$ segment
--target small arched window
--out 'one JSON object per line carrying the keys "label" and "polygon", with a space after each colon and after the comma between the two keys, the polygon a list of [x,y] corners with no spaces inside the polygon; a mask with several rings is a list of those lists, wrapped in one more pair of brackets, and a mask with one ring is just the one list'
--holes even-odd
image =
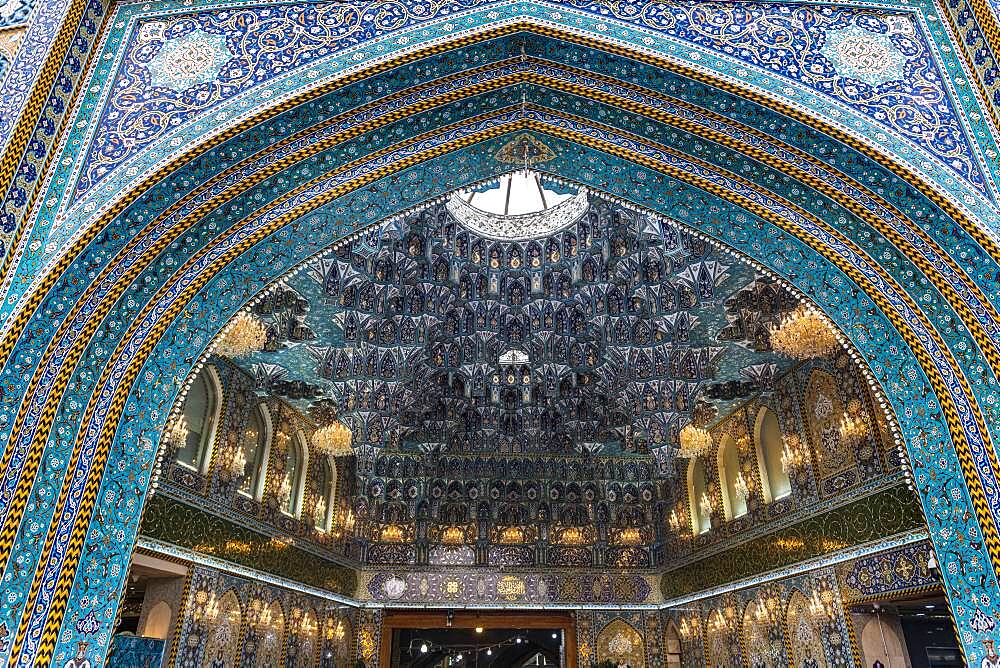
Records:
{"label": "small arched window", "polygon": [[740,468],[739,449],[734,439],[727,434],[721,439],[718,454],[718,466],[720,483],[722,491],[724,514],[727,521],[747,515],[747,500],[740,492],[737,484],[740,474]]}
{"label": "small arched window", "polygon": [[176,453],[176,461],[203,474],[207,471],[211,455],[211,451],[221,400],[221,385],[214,367],[208,365],[194,380],[188,392],[183,409],[183,414],[187,429],[186,440]]}
{"label": "small arched window", "polygon": [[711,530],[711,523],[710,506],[708,502],[704,465],[700,459],[692,458],[688,467],[688,492],[692,530],[694,536],[706,533]]}
{"label": "small arched window", "polygon": [[324,531],[329,531],[332,525],[334,502],[336,495],[336,469],[331,458],[325,457],[320,464],[317,493],[318,499],[314,520],[316,527]]}
{"label": "small arched window", "polygon": [[269,413],[265,405],[261,404],[251,410],[242,436],[241,443],[246,463],[246,467],[239,487],[239,491],[258,500],[262,499],[267,461],[269,455],[271,436],[271,422]]}
{"label": "small arched window", "polygon": [[282,488],[288,492],[285,501],[285,512],[294,517],[299,517],[301,510],[301,503],[303,496],[305,474],[308,464],[308,448],[305,437],[300,432],[289,441],[285,456],[285,470]]}
{"label": "small arched window", "polygon": [[791,486],[789,477],[782,464],[783,438],[776,416],[768,407],[762,407],[758,413],[755,426],[756,448],[762,487],[765,501],[769,502],[781,499],[791,494]]}

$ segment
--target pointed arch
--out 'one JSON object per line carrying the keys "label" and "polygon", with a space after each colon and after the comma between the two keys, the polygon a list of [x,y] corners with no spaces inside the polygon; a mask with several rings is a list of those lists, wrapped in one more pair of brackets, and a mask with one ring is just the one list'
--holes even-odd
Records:
{"label": "pointed arch", "polygon": [[726,434],[721,439],[717,454],[717,463],[725,520],[731,520],[739,518],[747,514],[747,500],[737,490],[736,482],[741,470],[738,444],[730,435]]}
{"label": "pointed arch", "polygon": [[322,457],[319,463],[319,468],[317,476],[317,506],[314,515],[315,527],[323,531],[329,531],[332,526],[332,522],[335,510],[335,505],[337,485],[337,469],[335,463],[331,457]]}
{"label": "pointed arch", "polygon": [[266,405],[262,402],[255,407],[251,409],[241,440],[241,445],[246,463],[244,474],[239,486],[240,492],[253,498],[258,501],[262,500],[267,470],[267,464],[270,453],[273,431],[273,425],[270,413]]}
{"label": "pointed arch", "polygon": [[143,637],[150,637],[165,640],[171,629],[171,624],[173,617],[173,610],[168,602],[161,600],[152,607],[146,617],[142,632]]}
{"label": "pointed arch", "polygon": [[258,666],[277,666],[282,665],[284,657],[285,621],[284,612],[279,601],[273,600],[265,610],[264,615],[257,626],[257,653],[256,660]]}
{"label": "pointed arch", "polygon": [[786,628],[789,635],[788,644],[791,651],[791,664],[798,668],[828,668],[822,641],[822,633],[815,623],[809,610],[808,599],[801,591],[795,590],[790,597],[786,617]]}
{"label": "pointed arch", "polygon": [[182,409],[187,429],[185,442],[178,448],[174,460],[183,466],[196,470],[203,475],[207,473],[210,462],[223,400],[222,385],[217,371],[214,365],[206,365],[197,376],[189,389]]}
{"label": "pointed arch", "polygon": [[241,607],[238,598],[233,590],[228,590],[219,600],[217,617],[210,621],[206,631],[204,651],[201,664],[202,668],[238,668],[240,656],[240,636],[242,617]]}
{"label": "pointed arch", "polygon": [[735,630],[723,625],[713,629],[711,622],[716,620],[720,622],[725,619],[722,610],[717,608],[710,611],[705,620],[710,623],[706,632],[706,641],[709,664],[714,668],[742,668],[741,651]]}
{"label": "pointed arch", "polygon": [[673,619],[667,621],[664,643],[664,662],[665,668],[680,668],[683,664],[683,650],[679,631]]}
{"label": "pointed arch", "polygon": [[701,504],[702,498],[706,496],[707,490],[704,465],[700,458],[693,458],[689,461],[687,477],[688,495],[692,534],[696,536],[706,533],[711,530],[711,518],[709,514],[704,512]]}
{"label": "pointed arch", "polygon": [[294,632],[296,643],[294,661],[288,661],[286,666],[297,668],[310,668],[315,665],[319,654],[319,630],[316,613],[308,605],[304,610],[300,622]]}
{"label": "pointed arch", "polygon": [[857,465],[856,451],[842,440],[840,429],[840,421],[844,413],[844,403],[838,381],[832,374],[820,369],[815,369],[810,373],[804,394],[802,409],[805,415],[805,422],[815,458],[815,471],[821,494],[825,491],[824,481],[846,474]]}
{"label": "pointed arch", "polygon": [[305,486],[306,472],[308,470],[309,456],[308,441],[302,431],[298,430],[294,437],[290,439],[285,454],[285,467],[283,484],[287,483],[289,492],[283,511],[292,516],[298,518],[301,514]]}
{"label": "pointed arch", "polygon": [[621,619],[615,619],[604,627],[597,637],[596,642],[596,655],[598,663],[602,661],[609,660],[618,665],[628,665],[634,668],[645,668],[645,648],[642,636],[634,627]]}
{"label": "pointed arch", "polygon": [[776,415],[769,407],[764,406],[759,409],[755,422],[754,437],[758,466],[763,494],[765,502],[769,503],[789,496],[792,491],[790,479],[782,463],[783,437]]}
{"label": "pointed arch", "polygon": [[764,603],[759,598],[748,603],[745,609],[742,624],[744,644],[750,668],[780,668],[785,662],[780,620],[770,613]]}
{"label": "pointed arch", "polygon": [[324,636],[324,656],[331,659],[331,663],[323,665],[348,665],[355,647],[353,626],[349,617],[341,612],[332,612],[327,615],[326,626],[327,631]]}

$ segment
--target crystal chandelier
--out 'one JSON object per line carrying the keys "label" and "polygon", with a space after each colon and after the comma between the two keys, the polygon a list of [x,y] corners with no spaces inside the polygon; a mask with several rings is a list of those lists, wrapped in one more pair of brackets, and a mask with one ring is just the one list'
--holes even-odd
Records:
{"label": "crystal chandelier", "polygon": [[220,611],[220,602],[214,591],[199,591],[194,597],[198,604],[195,607],[194,615],[196,619],[202,619],[211,623],[217,619]]}
{"label": "crystal chandelier", "polygon": [[245,312],[240,312],[233,320],[216,342],[213,350],[216,354],[232,358],[241,357],[262,350],[267,340],[267,330],[265,325],[257,318]]}
{"label": "crystal chandelier", "polygon": [[462,545],[466,543],[466,538],[465,533],[461,527],[457,526],[449,526],[443,529],[441,536],[441,543],[447,545]]}
{"label": "crystal chandelier", "polygon": [[527,532],[522,526],[509,526],[503,528],[500,532],[498,542],[505,544],[522,544],[527,542]]}
{"label": "crystal chandelier", "polygon": [[186,418],[181,412],[169,423],[166,433],[166,439],[169,444],[175,447],[181,447],[185,445],[189,431]]}
{"label": "crystal chandelier", "polygon": [[714,444],[711,434],[705,429],[690,424],[681,429],[679,436],[680,445],[678,456],[690,459],[696,458],[706,454],[711,450]]}
{"label": "crystal chandelier", "polygon": [[755,601],[756,608],[753,614],[758,622],[764,624],[777,624],[780,618],[780,601],[777,596],[769,595],[763,595]]}
{"label": "crystal chandelier", "polygon": [[404,542],[404,532],[402,527],[397,524],[390,524],[384,526],[381,530],[379,536],[380,541],[384,543],[394,543],[398,544]]}
{"label": "crystal chandelier", "polygon": [[779,325],[771,329],[770,340],[773,349],[777,352],[799,360],[805,360],[827,356],[837,349],[838,343],[833,330],[823,317],[815,311],[800,308],[784,317]]}
{"label": "crystal chandelier", "polygon": [[278,493],[278,497],[283,505],[288,505],[290,501],[292,490],[291,480],[289,475],[285,475],[279,488]]}
{"label": "crystal chandelier", "polygon": [[729,624],[725,616],[721,610],[717,610],[709,616],[708,627],[709,632],[714,634],[725,633],[729,630]]}
{"label": "crystal chandelier", "polygon": [[680,516],[677,512],[677,508],[673,508],[669,516],[669,523],[670,527],[675,533],[680,531],[681,526],[681,520]]}
{"label": "crystal chandelier", "polygon": [[616,537],[615,543],[619,545],[628,545],[633,546],[641,544],[643,541],[643,537],[641,532],[638,528],[632,527],[628,527],[620,530]]}
{"label": "crystal chandelier", "polygon": [[867,434],[867,427],[862,419],[845,413],[841,418],[839,425],[839,430],[842,438],[845,442],[852,443],[856,443],[863,439]]}
{"label": "crystal chandelier", "polygon": [[705,519],[710,518],[713,510],[713,504],[706,491],[705,493],[704,491],[699,501],[699,507],[701,518]]}
{"label": "crystal chandelier", "polygon": [[[321,496],[316,497],[312,505],[312,517],[315,518],[318,522],[325,519],[326,511],[326,499]],[[317,528],[321,528],[318,525]]]}
{"label": "crystal chandelier", "polygon": [[821,620],[825,618],[831,618],[835,615],[832,606],[833,595],[830,590],[823,588],[822,591],[813,590],[809,600],[808,609],[809,613],[814,619]]}
{"label": "crystal chandelier", "polygon": [[314,432],[311,440],[318,453],[332,457],[346,456],[353,453],[352,446],[352,431],[338,419],[329,424],[321,427]]}
{"label": "crystal chandelier", "polygon": [[845,443],[852,444],[857,444],[867,437],[868,433],[868,427],[864,419],[860,414],[861,406],[857,400],[852,400],[848,405],[848,410],[841,416],[838,427],[842,439]]}
{"label": "crystal chandelier", "polygon": [[781,456],[781,461],[782,469],[785,474],[791,474],[792,471],[802,465],[803,461],[803,457],[799,449],[793,447],[786,438],[783,446]]}
{"label": "crystal chandelier", "polygon": [[241,479],[245,474],[247,462],[245,453],[242,447],[236,447],[226,464],[224,471],[231,479]]}
{"label": "crystal chandelier", "polygon": [[750,496],[750,491],[749,486],[744,476],[742,471],[737,473],[734,483],[735,492],[746,502]]}

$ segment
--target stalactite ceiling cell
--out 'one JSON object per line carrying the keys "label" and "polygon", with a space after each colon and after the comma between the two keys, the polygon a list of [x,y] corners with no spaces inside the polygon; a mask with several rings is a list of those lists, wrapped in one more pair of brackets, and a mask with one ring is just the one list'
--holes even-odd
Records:
{"label": "stalactite ceiling cell", "polygon": [[654,455],[663,463],[674,454],[679,429],[691,421],[696,406],[713,414],[763,388],[789,364],[769,350],[768,328],[796,305],[796,300],[747,264],[696,237],[667,219],[621,207],[580,190],[572,196],[538,213],[502,217],[476,209],[458,195],[406,217],[371,228],[355,239],[325,252],[263,295],[252,310],[269,327],[266,349],[240,362],[254,376],[259,390],[280,395],[306,410],[331,403],[354,431],[354,445],[409,451]]}

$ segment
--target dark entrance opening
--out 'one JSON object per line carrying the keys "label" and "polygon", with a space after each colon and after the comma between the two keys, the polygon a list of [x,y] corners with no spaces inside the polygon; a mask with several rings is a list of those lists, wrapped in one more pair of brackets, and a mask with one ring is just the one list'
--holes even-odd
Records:
{"label": "dark entrance opening", "polygon": [[575,654],[576,648],[571,616],[564,613],[542,613],[481,611],[441,611],[431,612],[388,611],[383,621],[382,665],[394,668],[518,668],[530,666],[546,666],[564,668],[576,668]]}
{"label": "dark entrance opening", "polygon": [[480,631],[473,629],[396,629],[393,638],[394,654],[392,668],[479,668],[537,666],[562,666],[562,629],[487,629],[480,627]]}
{"label": "dark entrance opening", "polygon": [[958,668],[963,665],[953,623],[947,603],[942,594],[933,594],[909,597],[852,606],[851,611],[865,666],[880,664],[887,667],[908,666],[912,668]]}

